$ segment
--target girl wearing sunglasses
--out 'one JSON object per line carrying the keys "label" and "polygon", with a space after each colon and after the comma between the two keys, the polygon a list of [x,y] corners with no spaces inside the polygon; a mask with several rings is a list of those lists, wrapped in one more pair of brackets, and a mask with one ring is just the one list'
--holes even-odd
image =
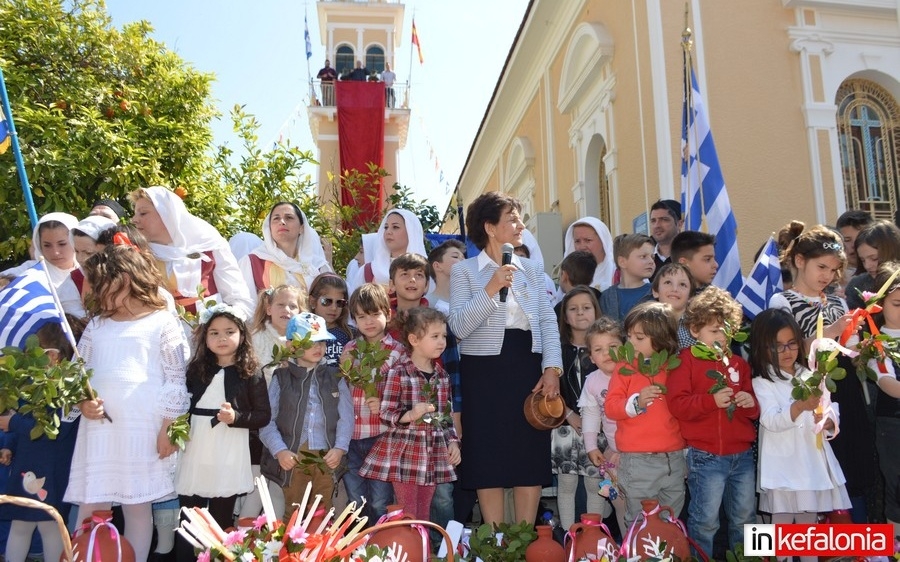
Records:
{"label": "girl wearing sunglasses", "polygon": [[328,331],[336,338],[326,342],[326,360],[329,365],[337,365],[345,343],[357,337],[357,331],[348,324],[349,312],[347,305],[348,297],[347,286],[343,278],[333,273],[321,273],[315,278],[310,286],[309,295],[309,310],[325,319]]}

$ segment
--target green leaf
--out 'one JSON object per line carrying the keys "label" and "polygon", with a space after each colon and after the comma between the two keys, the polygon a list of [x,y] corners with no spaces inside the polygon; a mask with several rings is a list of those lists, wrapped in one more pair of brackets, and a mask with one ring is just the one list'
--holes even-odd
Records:
{"label": "green leaf", "polygon": [[846,376],[846,370],[843,368],[836,368],[829,373],[829,378],[835,380],[843,380]]}
{"label": "green leaf", "polygon": [[825,383],[825,385],[828,390],[828,391],[833,393],[837,392],[837,386],[833,379],[831,378],[826,378]]}

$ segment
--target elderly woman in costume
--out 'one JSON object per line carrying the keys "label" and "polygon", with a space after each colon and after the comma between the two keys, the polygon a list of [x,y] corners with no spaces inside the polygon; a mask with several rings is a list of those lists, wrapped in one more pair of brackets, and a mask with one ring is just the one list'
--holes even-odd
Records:
{"label": "elderly woman in costume", "polygon": [[597,218],[588,216],[580,219],[571,224],[565,233],[564,256],[578,250],[588,250],[596,257],[597,265],[591,286],[600,291],[604,291],[613,284],[613,279],[616,269],[616,265],[613,253],[613,239],[607,226]]}
{"label": "elderly woman in costume", "polygon": [[253,304],[237,263],[227,242],[211,224],[189,213],[180,197],[165,187],[154,186],[135,190],[128,196],[134,206],[134,215],[132,222],[148,241],[166,288],[173,295],[176,303],[190,312],[197,312],[197,302],[201,297],[199,289],[203,290],[202,301],[211,299],[229,304],[242,310],[247,317],[253,313]]}

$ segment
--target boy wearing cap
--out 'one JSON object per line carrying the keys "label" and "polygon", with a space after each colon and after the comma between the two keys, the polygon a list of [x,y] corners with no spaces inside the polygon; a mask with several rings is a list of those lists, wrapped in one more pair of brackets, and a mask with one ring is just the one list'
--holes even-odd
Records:
{"label": "boy wearing cap", "polygon": [[678,201],[668,199],[656,201],[651,207],[649,220],[650,226],[650,232],[656,244],[653,256],[656,264],[655,272],[651,278],[651,282],[662,266],[671,262],[671,244],[676,235],[681,231],[683,224],[681,205]]}
{"label": "boy wearing cap", "polygon": [[[261,463],[261,474],[282,487],[285,500],[285,521],[290,517],[294,503],[300,503],[308,482],[312,482],[312,495],[322,494],[322,507],[327,510],[332,506],[335,484],[334,474],[343,463],[353,430],[354,417],[350,389],[336,366],[327,365],[324,359],[327,340],[335,339],[327,330],[325,319],[317,315],[305,312],[294,316],[288,323],[286,334],[288,340],[305,337],[308,333],[313,344],[299,357],[276,369],[269,385],[269,397],[272,413],[271,422],[260,431],[260,438],[266,448]],[[329,471],[325,471],[318,466],[300,467],[297,462],[297,451],[325,452],[323,459]]]}

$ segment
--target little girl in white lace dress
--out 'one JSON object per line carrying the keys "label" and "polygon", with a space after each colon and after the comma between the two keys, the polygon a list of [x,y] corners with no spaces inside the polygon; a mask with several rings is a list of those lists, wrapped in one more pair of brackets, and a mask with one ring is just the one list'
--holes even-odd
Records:
{"label": "little girl in white lace dress", "polygon": [[151,503],[174,496],[175,448],[169,441],[166,430],[173,420],[188,410],[189,398],[184,382],[188,346],[178,321],[168,310],[159,290],[161,280],[153,262],[134,246],[116,244],[91,257],[83,267],[92,293],[90,319],[78,346],[87,368],[93,371],[91,383],[99,398],[80,403],[83,416],[77,436],[69,483],[64,500],[78,505],[78,522],[89,516],[94,510],[107,509],[114,503],[121,504],[125,518],[125,536],[135,549],[136,560],[147,560],[153,529]]}

